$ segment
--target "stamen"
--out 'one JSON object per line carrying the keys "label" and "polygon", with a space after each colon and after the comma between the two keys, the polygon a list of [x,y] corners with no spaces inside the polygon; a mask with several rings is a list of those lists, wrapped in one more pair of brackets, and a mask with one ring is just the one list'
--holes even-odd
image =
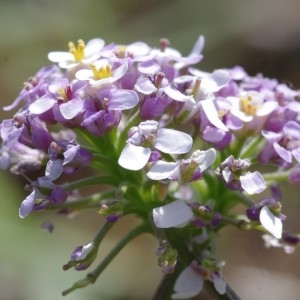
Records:
{"label": "stamen", "polygon": [[84,59],[85,55],[84,54],[85,44],[83,40],[79,39],[77,43],[77,49],[73,42],[69,42],[68,47],[69,45],[69,52],[74,55],[75,61],[77,61],[78,62]]}
{"label": "stamen", "polygon": [[248,115],[250,115],[252,116],[256,114],[257,110],[257,105],[253,105],[252,102],[252,97],[250,96],[246,97],[241,97],[240,100],[240,107],[242,111]]}
{"label": "stamen", "polygon": [[90,64],[91,70],[92,68],[93,74],[95,79],[98,80],[106,78],[112,77],[112,74],[111,67],[108,63],[106,66],[100,67],[98,70],[97,68],[94,64]]}
{"label": "stamen", "polygon": [[197,78],[193,87],[192,92],[192,94],[195,98],[198,93],[200,88],[201,82],[202,81],[198,78]]}
{"label": "stamen", "polygon": [[119,58],[126,58],[128,55],[127,51],[127,47],[124,45],[120,45],[116,51],[115,50],[115,55]]}

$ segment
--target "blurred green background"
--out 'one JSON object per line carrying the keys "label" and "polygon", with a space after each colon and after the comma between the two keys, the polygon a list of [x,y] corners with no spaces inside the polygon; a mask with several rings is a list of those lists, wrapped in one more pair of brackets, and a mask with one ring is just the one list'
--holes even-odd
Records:
{"label": "blurred green background", "polygon": [[[160,38],[165,37],[169,39],[172,47],[179,49],[184,55],[188,54],[198,36],[203,33],[206,40],[204,58],[198,67],[207,71],[241,64],[252,76],[260,72],[269,77],[274,77],[296,88],[300,88],[300,0],[258,0],[254,1],[238,0],[107,0],[0,0],[0,89],[1,105],[10,104],[21,90],[23,82],[43,66],[48,64],[47,52],[57,50],[67,50],[67,42],[81,38],[86,41],[95,37],[101,37],[108,43],[113,42],[127,44],[140,40],[158,48]],[[69,260],[69,255],[77,245],[88,242],[96,233],[101,223],[96,211],[87,211],[70,220],[49,213],[33,214],[23,220],[18,219],[18,208],[25,195],[22,181],[6,173],[0,172],[0,300],[61,300],[60,292],[85,275],[71,270],[64,272],[60,267]],[[220,257],[226,261],[225,276],[243,299],[299,299],[300,254],[286,255],[279,249],[265,250],[259,234],[228,229],[223,234],[220,241]],[[156,264],[154,252],[157,242],[148,235],[138,239],[124,250],[93,286],[78,291],[67,296],[69,300],[86,299],[120,300],[149,299],[161,277],[161,270]],[[289,217],[286,223],[287,228],[296,231],[300,230],[299,213],[300,209],[299,188],[285,188],[283,201],[284,211]],[[99,257],[103,256],[135,221],[122,220],[104,242]],[[56,226],[53,234],[49,234],[39,228],[40,224],[47,219],[54,220]],[[10,112],[1,112],[1,119],[12,117]]]}

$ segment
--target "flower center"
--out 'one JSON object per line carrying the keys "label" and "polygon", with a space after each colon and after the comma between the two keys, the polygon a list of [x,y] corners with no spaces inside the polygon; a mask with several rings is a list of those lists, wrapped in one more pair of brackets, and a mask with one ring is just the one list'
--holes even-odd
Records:
{"label": "flower center", "polygon": [[75,46],[73,42],[69,42],[68,47],[69,45],[69,51],[72,55],[73,54],[75,61],[78,62],[84,59],[85,55],[84,53],[85,45],[84,41],[80,39],[79,39],[77,43],[77,47]]}
{"label": "flower center", "polygon": [[98,68],[93,64],[90,65],[91,68],[95,79],[98,80],[106,78],[112,77],[112,74],[111,67],[108,63],[106,66],[102,66],[99,68]]}
{"label": "flower center", "polygon": [[128,55],[127,51],[127,47],[124,45],[120,45],[116,51],[115,50],[115,54],[117,57],[123,59],[121,58],[126,58]]}
{"label": "flower center", "polygon": [[253,105],[252,100],[253,100],[251,96],[246,96],[248,97],[241,97],[240,100],[240,109],[245,113],[252,116],[256,114],[258,108],[257,105]]}

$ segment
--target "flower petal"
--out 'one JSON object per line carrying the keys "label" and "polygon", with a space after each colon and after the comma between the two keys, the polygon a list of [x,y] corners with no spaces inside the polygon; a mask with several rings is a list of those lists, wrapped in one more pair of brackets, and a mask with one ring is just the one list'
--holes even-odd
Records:
{"label": "flower petal", "polygon": [[71,100],[67,102],[63,103],[59,105],[59,109],[63,117],[68,120],[72,119],[80,113],[83,109],[83,101],[78,97],[76,97]]}
{"label": "flower petal", "polygon": [[31,194],[26,197],[21,204],[20,208],[19,209],[19,216],[20,218],[24,218],[32,211],[35,200],[36,193],[36,189],[34,189],[31,193]]}
{"label": "flower petal", "polygon": [[199,294],[203,287],[204,282],[203,277],[199,274],[190,266],[186,268],[180,273],[180,274],[175,283],[174,288],[175,293],[172,295],[172,299],[186,299],[191,298]]}
{"label": "flower petal", "polygon": [[265,206],[261,209],[260,213],[259,218],[262,225],[266,230],[272,234],[275,238],[280,239],[282,236],[282,221],[277,217],[273,215],[267,206]]}
{"label": "flower petal", "polygon": [[193,217],[193,213],[190,207],[181,200],[176,200],[176,201],[160,207],[154,208],[152,214],[153,212],[153,217],[156,227],[160,228],[164,228],[179,227],[183,226],[190,221]]}
{"label": "flower petal", "polygon": [[164,93],[168,95],[171,99],[176,100],[174,101],[184,102],[191,98],[191,96],[189,96],[185,95],[175,88],[174,88],[170,85],[169,85],[164,88]]}
{"label": "flower petal", "polygon": [[52,181],[58,178],[59,178],[63,171],[63,160],[61,159],[56,159],[54,160],[49,160],[46,166],[45,175],[50,180]]}
{"label": "flower petal", "polygon": [[157,138],[154,145],[157,149],[165,153],[174,154],[180,154],[187,153],[191,149],[193,142],[193,141],[192,137],[187,134],[186,133],[171,129],[163,128],[158,130],[157,134]]}
{"label": "flower petal", "polygon": [[215,288],[220,295],[224,295],[226,291],[226,286],[227,286],[226,282],[220,273],[213,273],[212,275],[213,279],[213,283]]}
{"label": "flower petal", "polygon": [[47,96],[45,96],[38,99],[29,106],[29,111],[34,114],[41,114],[47,111],[52,108],[57,101],[51,97]]}
{"label": "flower petal", "polygon": [[220,119],[219,116],[218,112],[212,99],[207,99],[201,101],[202,108],[206,116],[211,123],[212,124],[216,127],[225,131],[228,131],[228,129]]}
{"label": "flower petal", "polygon": [[252,173],[250,172],[249,171],[246,175],[240,176],[240,180],[242,188],[249,194],[257,194],[263,192],[266,188],[267,187],[265,181],[263,177],[259,172],[256,171]]}
{"label": "flower petal", "polygon": [[161,180],[170,178],[176,171],[176,168],[177,170],[179,163],[161,161],[157,161],[151,166],[150,170],[147,174],[148,177],[153,180]]}
{"label": "flower petal", "polygon": [[145,166],[149,159],[151,154],[151,149],[149,148],[145,148],[140,146],[136,146],[130,143],[128,143],[123,149],[118,161],[119,165],[126,169],[131,170],[139,170],[143,168]]}
{"label": "flower petal", "polygon": [[110,92],[110,96],[111,96],[109,100],[108,107],[109,110],[122,110],[129,109],[133,107],[138,104],[139,100],[138,96],[136,92],[129,90],[125,90],[115,89]]}

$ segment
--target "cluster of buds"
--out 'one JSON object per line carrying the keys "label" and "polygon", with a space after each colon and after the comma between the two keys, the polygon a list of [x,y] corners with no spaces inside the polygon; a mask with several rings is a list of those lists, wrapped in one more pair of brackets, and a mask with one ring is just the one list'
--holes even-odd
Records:
{"label": "cluster of buds", "polygon": [[[261,230],[267,246],[284,247],[289,243],[293,250],[299,243],[300,237],[283,229],[284,217],[278,195],[279,183],[285,181],[300,185],[300,92],[274,79],[248,75],[242,67],[225,68],[207,72],[194,67],[203,59],[204,38],[200,35],[189,55],[185,56],[171,47],[166,39],[161,39],[159,47],[153,48],[142,42],[136,42],[129,45],[107,44],[97,37],[86,44],[80,39],[76,45],[70,41],[68,52],[50,52],[48,58],[53,64],[43,68],[27,81],[19,95],[11,105],[4,107],[5,111],[15,110],[13,117],[0,123],[0,168],[24,177],[29,195],[21,202],[19,214],[22,219],[33,211],[52,210],[69,215],[87,208],[95,208],[95,213],[105,218],[104,224],[93,240],[84,246],[76,247],[64,269],[85,270],[94,262],[100,243],[118,220],[134,214],[142,223],[126,235],[93,271],[63,294],[94,282],[107,265],[127,243],[139,234],[149,232],[164,243],[160,245],[158,263],[164,273],[179,274],[174,286],[173,299],[183,299],[195,296],[200,292],[205,281],[212,282],[216,293],[226,294],[229,288],[222,275],[222,266],[213,248],[217,234],[225,226],[235,226],[242,230]],[[98,187],[98,192],[83,196],[80,189],[94,185]],[[232,209],[242,203],[245,207],[244,219],[234,213]],[[272,194],[255,201],[252,196],[263,192]],[[53,223],[42,226],[53,232]],[[262,173],[262,165],[268,165],[268,173]],[[78,176],[68,177],[77,171]]]}

